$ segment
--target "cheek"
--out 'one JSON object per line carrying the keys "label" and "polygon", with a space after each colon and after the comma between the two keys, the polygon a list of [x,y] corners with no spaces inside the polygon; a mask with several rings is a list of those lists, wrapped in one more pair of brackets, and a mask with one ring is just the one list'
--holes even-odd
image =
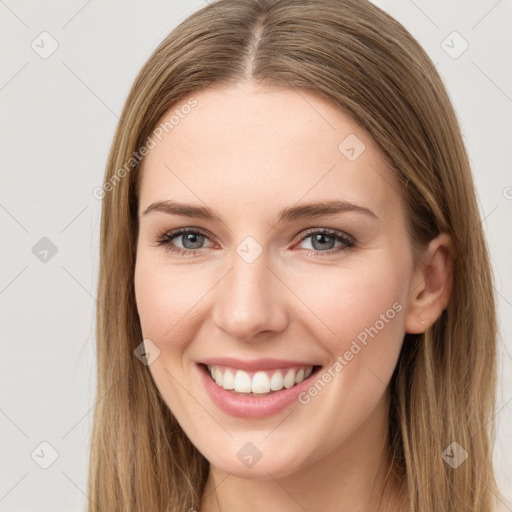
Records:
{"label": "cheek", "polygon": [[[405,302],[408,291],[407,256],[387,255],[382,253],[376,258],[367,258],[364,265],[349,265],[325,273],[329,280],[308,279],[301,293],[308,291],[308,305],[317,316],[307,319],[309,329],[317,334],[316,339],[331,356],[329,363],[299,399],[303,405],[301,421],[308,422],[311,437],[325,439],[324,450],[355,433],[381,402],[396,365],[404,337],[404,322]],[[326,433],[324,424],[329,424],[332,428]],[[311,418],[319,418],[318,422],[311,421]]]}
{"label": "cheek", "polygon": [[177,382],[183,382],[183,356],[191,340],[196,335],[192,331],[196,322],[192,321],[194,314],[194,306],[204,294],[190,279],[185,272],[180,272],[179,267],[171,268],[163,263],[161,257],[141,250],[137,257],[134,276],[135,298],[141,326],[143,338],[151,340],[160,349],[160,354],[149,367],[154,382],[167,406],[173,411],[178,412],[183,409],[183,403],[187,404],[187,396]]}
{"label": "cheek", "polygon": [[164,342],[168,339],[180,340],[183,336],[176,336],[175,332],[181,332],[185,326],[190,325],[190,320],[194,315],[194,307],[207,291],[207,287],[203,280],[197,279],[191,279],[190,274],[182,270],[177,266],[171,268],[167,266],[158,258],[143,255],[137,260],[134,279],[136,301],[142,330],[144,337]]}
{"label": "cheek", "polygon": [[166,314],[172,310],[172,304],[167,300],[169,293],[165,284],[159,279],[160,273],[150,266],[142,259],[136,263],[134,280],[136,304],[140,319],[143,337],[153,339],[161,339],[161,330],[165,327],[162,324]]}
{"label": "cheek", "polygon": [[[405,309],[408,288],[407,265],[406,258],[399,259],[390,255],[381,254],[377,258],[366,258],[363,266],[355,262],[349,266],[329,267],[323,280],[318,272],[301,281],[301,296],[308,299],[304,301],[316,317],[309,322],[315,322],[317,333],[326,332],[318,339],[323,339],[329,352],[338,354],[348,350],[352,341],[358,337],[364,342],[365,334],[369,338],[368,329],[375,336],[375,326],[379,332],[379,340],[402,340],[403,316],[399,313]],[[310,323],[311,329],[314,323]]]}

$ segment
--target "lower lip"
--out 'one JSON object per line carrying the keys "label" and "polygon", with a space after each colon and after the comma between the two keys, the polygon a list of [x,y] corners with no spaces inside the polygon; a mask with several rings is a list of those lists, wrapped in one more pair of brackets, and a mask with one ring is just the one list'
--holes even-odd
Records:
{"label": "lower lip", "polygon": [[312,380],[310,379],[318,373],[318,368],[306,379],[300,383],[289,388],[283,388],[282,390],[266,395],[260,397],[256,396],[244,396],[224,389],[216,384],[207,371],[204,365],[198,364],[199,373],[206,389],[212,401],[224,412],[232,416],[252,419],[270,417],[282,411],[294,402],[298,401],[298,395],[309,387]]}

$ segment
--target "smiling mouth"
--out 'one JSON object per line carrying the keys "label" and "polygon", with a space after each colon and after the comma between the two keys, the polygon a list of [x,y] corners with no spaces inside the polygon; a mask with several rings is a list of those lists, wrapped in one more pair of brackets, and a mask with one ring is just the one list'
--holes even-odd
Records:
{"label": "smiling mouth", "polygon": [[211,365],[201,364],[202,368],[219,387],[238,395],[249,396],[264,396],[276,393],[284,389],[288,389],[294,387],[318,372],[321,367],[315,365],[294,367],[270,370],[251,372],[219,365]]}

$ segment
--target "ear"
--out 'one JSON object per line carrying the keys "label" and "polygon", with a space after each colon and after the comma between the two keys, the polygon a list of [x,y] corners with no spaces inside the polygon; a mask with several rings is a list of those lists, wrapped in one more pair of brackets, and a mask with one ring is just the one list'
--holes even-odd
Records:
{"label": "ear", "polygon": [[415,271],[414,276],[409,294],[407,311],[405,321],[405,332],[415,334],[423,332],[434,323],[448,305],[451,296],[454,252],[453,243],[450,236],[446,233],[442,233],[430,242],[420,260]]}

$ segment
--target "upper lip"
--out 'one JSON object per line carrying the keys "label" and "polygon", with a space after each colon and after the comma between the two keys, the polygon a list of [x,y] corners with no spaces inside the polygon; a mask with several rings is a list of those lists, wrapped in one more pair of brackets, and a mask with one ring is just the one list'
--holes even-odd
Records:
{"label": "upper lip", "polygon": [[199,362],[209,366],[218,365],[248,371],[270,370],[283,368],[316,366],[313,362],[308,362],[276,359],[260,358],[261,359],[244,360],[235,358],[221,357],[206,358]]}

